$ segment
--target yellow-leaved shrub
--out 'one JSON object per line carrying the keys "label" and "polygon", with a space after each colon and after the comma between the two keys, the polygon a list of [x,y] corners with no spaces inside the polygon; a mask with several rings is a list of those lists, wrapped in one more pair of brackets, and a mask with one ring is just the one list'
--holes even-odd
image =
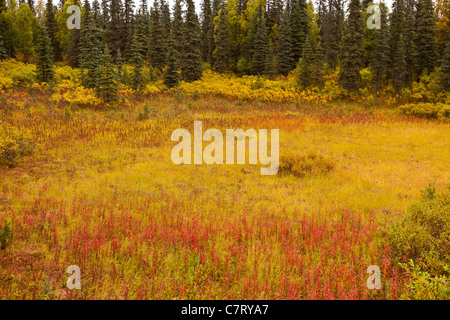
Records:
{"label": "yellow-leaved shrub", "polygon": [[1,121],[0,122],[0,166],[12,167],[16,165],[18,160],[23,156],[30,155],[33,150],[33,145],[30,131],[19,129]]}

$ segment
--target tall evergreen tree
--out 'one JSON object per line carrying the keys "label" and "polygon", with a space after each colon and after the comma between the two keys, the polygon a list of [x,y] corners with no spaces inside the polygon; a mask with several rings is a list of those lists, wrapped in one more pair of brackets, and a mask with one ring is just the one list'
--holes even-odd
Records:
{"label": "tall evergreen tree", "polygon": [[404,43],[402,34],[400,34],[399,41],[397,45],[397,51],[394,56],[393,67],[393,74],[392,78],[393,82],[393,86],[396,92],[398,92],[404,87],[406,79],[407,72],[406,57]]}
{"label": "tall evergreen tree", "polygon": [[131,78],[131,85],[134,90],[140,90],[144,89],[146,84],[145,82],[145,78],[142,71],[143,65],[143,61],[142,57],[140,53],[140,45],[135,34],[132,39],[131,44],[131,63],[133,67],[133,72]]}
{"label": "tall evergreen tree", "polygon": [[100,74],[98,86],[96,88],[96,93],[99,98],[101,98],[104,103],[108,104],[112,104],[118,101],[119,95],[119,88],[118,77],[111,58],[108,47],[105,46],[103,56],[103,66]]}
{"label": "tall evergreen tree", "polygon": [[176,87],[179,83],[180,77],[179,71],[178,73],[179,67],[179,61],[180,55],[175,48],[175,43],[173,33],[171,33],[169,39],[169,47],[167,61],[167,66],[163,78],[163,84],[169,88]]}
{"label": "tall evergreen tree", "polygon": [[322,41],[322,45],[324,50],[324,60],[329,66],[333,68],[337,65],[344,23],[343,18],[344,16],[343,11],[343,7],[340,0],[322,0],[323,2],[319,4],[319,21],[320,33]]}
{"label": "tall evergreen tree", "polygon": [[436,33],[436,25],[432,0],[419,0],[419,4],[420,12],[418,13],[417,28],[418,39],[417,40],[418,56],[419,74],[422,74],[423,71],[432,72],[437,63],[437,56],[436,41],[435,37]]}
{"label": "tall evergreen tree", "polygon": [[201,30],[202,52],[202,57],[203,61],[208,62],[212,62],[213,43],[212,38],[213,40],[213,32],[214,32],[212,11],[211,0],[203,0],[202,4],[201,25]]}
{"label": "tall evergreen tree", "polygon": [[390,22],[390,49],[391,51],[390,56],[392,65],[391,66],[391,70],[393,70],[394,64],[394,59],[397,52],[397,47],[399,43],[400,37],[404,32],[404,27],[405,19],[404,14],[405,10],[404,1],[402,0],[394,0],[392,6],[392,12]]}
{"label": "tall evergreen tree", "polygon": [[135,18],[135,22],[136,26],[135,31],[138,43],[140,44],[140,52],[141,56],[144,60],[147,58],[149,50],[150,50],[150,42],[149,44],[150,38],[149,39],[150,28],[149,19],[143,14],[138,14]]}
{"label": "tall evergreen tree", "polygon": [[5,60],[7,57],[7,51],[4,40],[3,33],[3,31],[0,25],[0,61]]}
{"label": "tall evergreen tree", "polygon": [[85,12],[82,23],[83,27],[80,33],[80,56],[79,60],[81,69],[84,69],[82,79],[83,86],[90,88],[95,88],[98,84],[99,76],[102,64],[102,48],[103,46],[101,42],[102,34],[95,24],[89,2],[86,1],[85,6]]}
{"label": "tall evergreen tree", "polygon": [[42,82],[51,83],[55,80],[55,74],[53,64],[53,54],[52,50],[51,41],[49,37],[45,26],[41,26],[39,33],[38,42],[36,53],[37,54],[36,65],[36,74],[37,82],[42,83]]}
{"label": "tall evergreen tree", "polygon": [[110,50],[111,55],[114,61],[116,61],[118,52],[124,53],[126,49],[127,42],[127,38],[123,37],[124,32],[123,5],[121,0],[110,0],[110,4],[107,19],[107,27],[105,31],[104,38],[107,45]]}
{"label": "tall evergreen tree", "polygon": [[174,45],[173,49],[177,51],[181,58],[182,53],[184,37],[184,28],[183,13],[181,4],[182,0],[175,0],[174,10],[174,14],[172,26],[173,33],[172,35],[174,39]]}
{"label": "tall evergreen tree", "polygon": [[214,65],[213,63],[214,70],[220,73],[223,73],[227,71],[229,67],[229,48],[228,41],[229,43],[228,26],[227,17],[228,13],[225,7],[220,9],[218,15],[219,13],[218,23],[215,34],[215,49],[213,53],[213,57]]}
{"label": "tall evergreen tree", "polygon": [[314,59],[314,55],[309,36],[308,34],[304,45],[304,49],[302,54],[302,58],[299,60],[298,67],[298,82],[302,88],[307,88],[313,85],[314,80],[313,69]]}
{"label": "tall evergreen tree", "polygon": [[390,38],[389,31],[387,23],[387,9],[383,2],[382,4],[381,2],[380,7],[381,14],[380,29],[375,30],[375,38],[376,44],[373,58],[372,63],[372,67],[375,73],[374,79],[375,83],[375,88],[377,95],[381,89],[381,87],[387,76],[390,64],[390,48],[389,44]]}
{"label": "tall evergreen tree", "polygon": [[277,58],[277,72],[281,74],[286,76],[292,69],[295,63],[293,55],[291,39],[291,31],[289,23],[289,13],[287,8],[286,8],[281,18],[281,20],[279,32]]}
{"label": "tall evergreen tree", "polygon": [[151,24],[150,45],[150,49],[149,53],[150,55],[149,59],[153,67],[158,70],[162,70],[166,64],[167,44],[167,40],[165,37],[165,33],[163,21],[158,2],[156,0],[151,10]]}
{"label": "tall evergreen tree", "polygon": [[62,59],[61,54],[61,50],[58,39],[57,39],[56,35],[58,31],[58,27],[57,22],[55,16],[55,8],[53,5],[52,0],[47,0],[45,18],[45,23],[48,34],[51,40],[51,44],[53,49],[53,57],[55,61],[59,61]]}
{"label": "tall evergreen tree", "polygon": [[190,82],[195,81],[200,79],[202,74],[201,58],[200,43],[201,45],[200,34],[200,28],[197,15],[195,11],[195,6],[193,0],[187,0],[187,8],[185,25],[184,32],[184,41],[183,56],[181,68],[183,80]]}
{"label": "tall evergreen tree", "polygon": [[407,72],[406,80],[407,84],[410,84],[417,79],[418,73],[418,60],[417,39],[417,35],[415,31],[415,18],[412,3],[409,3],[406,8],[405,22],[404,29],[404,38],[406,54],[406,58]]}
{"label": "tall evergreen tree", "polygon": [[351,0],[349,7],[349,15],[347,19],[343,36],[341,52],[341,68],[339,76],[339,81],[344,88],[349,91],[357,91],[360,86],[361,77],[359,71],[363,64],[363,55],[364,55],[362,43],[363,37],[363,24],[361,12],[360,0]]}
{"label": "tall evergreen tree", "polygon": [[267,57],[269,53],[268,42],[268,34],[266,26],[266,21],[262,7],[260,3],[257,13],[254,41],[253,42],[253,57],[252,59],[253,73],[260,75],[264,74],[266,66]]}
{"label": "tall evergreen tree", "polygon": [[291,36],[293,56],[294,60],[296,64],[302,55],[304,42],[308,33],[308,18],[306,10],[306,0],[292,0],[292,5],[290,17]]}

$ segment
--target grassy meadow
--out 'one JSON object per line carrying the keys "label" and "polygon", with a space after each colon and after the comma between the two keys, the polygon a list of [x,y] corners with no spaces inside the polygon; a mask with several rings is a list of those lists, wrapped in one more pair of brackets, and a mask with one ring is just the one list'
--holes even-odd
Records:
{"label": "grassy meadow", "polygon": [[[389,224],[403,217],[408,206],[420,198],[422,189],[432,183],[440,191],[450,182],[450,124],[435,120],[426,120],[403,115],[393,108],[368,107],[356,102],[305,103],[244,101],[213,95],[189,96],[159,93],[133,100],[122,108],[103,110],[93,108],[61,107],[47,95],[38,91],[34,93],[17,92],[7,98],[14,107],[0,111],[0,121],[30,132],[35,146],[33,154],[22,158],[14,168],[0,168],[0,225],[9,220],[15,236],[12,244],[0,253],[0,298],[5,299],[398,299],[407,289],[408,277],[390,257],[390,250],[384,241],[384,234]],[[194,120],[203,121],[203,129],[216,128],[223,132],[228,128],[280,129],[280,164],[285,153],[318,155],[312,167],[326,161],[332,164],[329,171],[320,173],[306,169],[301,176],[285,170],[273,176],[260,176],[260,165],[174,165],[169,157],[175,143],[170,140],[171,132],[184,127],[192,133]],[[368,265],[378,265],[382,272],[382,290],[369,290],[366,285]],[[66,268],[77,264],[81,270],[81,290],[68,290]]]}

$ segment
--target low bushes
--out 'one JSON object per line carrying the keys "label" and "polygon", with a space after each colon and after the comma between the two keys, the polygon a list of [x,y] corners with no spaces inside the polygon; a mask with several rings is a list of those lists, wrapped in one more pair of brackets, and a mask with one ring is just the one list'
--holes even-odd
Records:
{"label": "low bushes", "polygon": [[33,150],[33,144],[31,140],[31,135],[28,131],[24,131],[9,125],[0,121],[0,166],[12,167],[16,165],[18,160],[23,156],[30,155]]}
{"label": "low bushes", "polygon": [[397,263],[404,259],[411,260],[424,271],[429,273],[433,276],[438,276],[447,274],[446,268],[450,265],[450,187],[443,193],[437,194],[434,187],[430,186],[424,190],[421,200],[409,207],[406,216],[402,221],[398,221],[389,227],[387,235],[388,241],[392,248],[393,258]]}
{"label": "low bushes", "polygon": [[318,175],[322,174],[326,174],[331,171],[335,168],[335,164],[332,160],[325,157],[314,152],[308,152],[308,153],[299,155],[299,154],[290,153],[281,155],[280,160],[279,171],[282,173],[291,173],[298,177],[304,177],[310,174]]}
{"label": "low bushes", "polygon": [[439,119],[445,121],[450,121],[450,104],[438,103],[419,103],[417,104],[407,104],[400,106],[400,110],[407,115],[413,115],[419,117],[430,119]]}

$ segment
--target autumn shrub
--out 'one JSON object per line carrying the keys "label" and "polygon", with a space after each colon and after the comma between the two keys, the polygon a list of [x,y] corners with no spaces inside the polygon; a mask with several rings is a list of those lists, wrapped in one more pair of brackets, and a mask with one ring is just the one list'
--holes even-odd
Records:
{"label": "autumn shrub", "polygon": [[325,157],[314,152],[310,151],[310,152],[303,154],[297,154],[293,153],[281,154],[279,168],[280,173],[291,173],[298,177],[304,177],[311,174],[316,175],[327,174],[335,168],[335,164],[332,159]]}
{"label": "autumn shrub", "polygon": [[[27,64],[17,61],[13,59],[11,59],[0,62],[0,86],[11,85],[15,87],[27,87],[32,85],[35,81],[35,74],[34,72],[35,68],[35,64]],[[8,81],[4,78],[9,79]]]}
{"label": "autumn shrub", "polygon": [[5,223],[3,229],[0,230],[0,249],[4,250],[5,249],[9,246],[10,246],[13,240],[13,232],[7,220]]}
{"label": "autumn shrub", "polygon": [[[400,264],[405,271],[409,279],[409,283],[407,286],[407,290],[401,295],[400,299],[407,300],[450,300],[450,278],[444,275],[437,276],[433,276],[429,273],[425,271],[422,271],[420,267],[414,264],[414,263],[411,259],[408,264]],[[445,269],[449,274],[450,270],[450,266],[445,266]]]}
{"label": "autumn shrub", "polygon": [[0,166],[12,167],[16,165],[18,160],[23,156],[30,155],[33,150],[33,144],[31,140],[31,135],[29,131],[21,130],[0,121]]}
{"label": "autumn shrub", "polygon": [[393,258],[395,262],[400,262],[404,259],[412,261],[425,272],[429,273],[433,276],[439,276],[447,273],[446,266],[450,264],[450,186],[443,193],[437,193],[435,187],[429,185],[423,192],[422,198],[416,203],[410,206],[407,210],[406,216],[401,220],[395,222],[388,227],[387,236],[388,242],[392,248]]}
{"label": "autumn shrub", "polygon": [[430,119],[437,119],[445,121],[450,121],[450,104],[438,103],[418,103],[416,104],[406,104],[399,107],[402,112],[407,115],[413,115],[419,117]]}

